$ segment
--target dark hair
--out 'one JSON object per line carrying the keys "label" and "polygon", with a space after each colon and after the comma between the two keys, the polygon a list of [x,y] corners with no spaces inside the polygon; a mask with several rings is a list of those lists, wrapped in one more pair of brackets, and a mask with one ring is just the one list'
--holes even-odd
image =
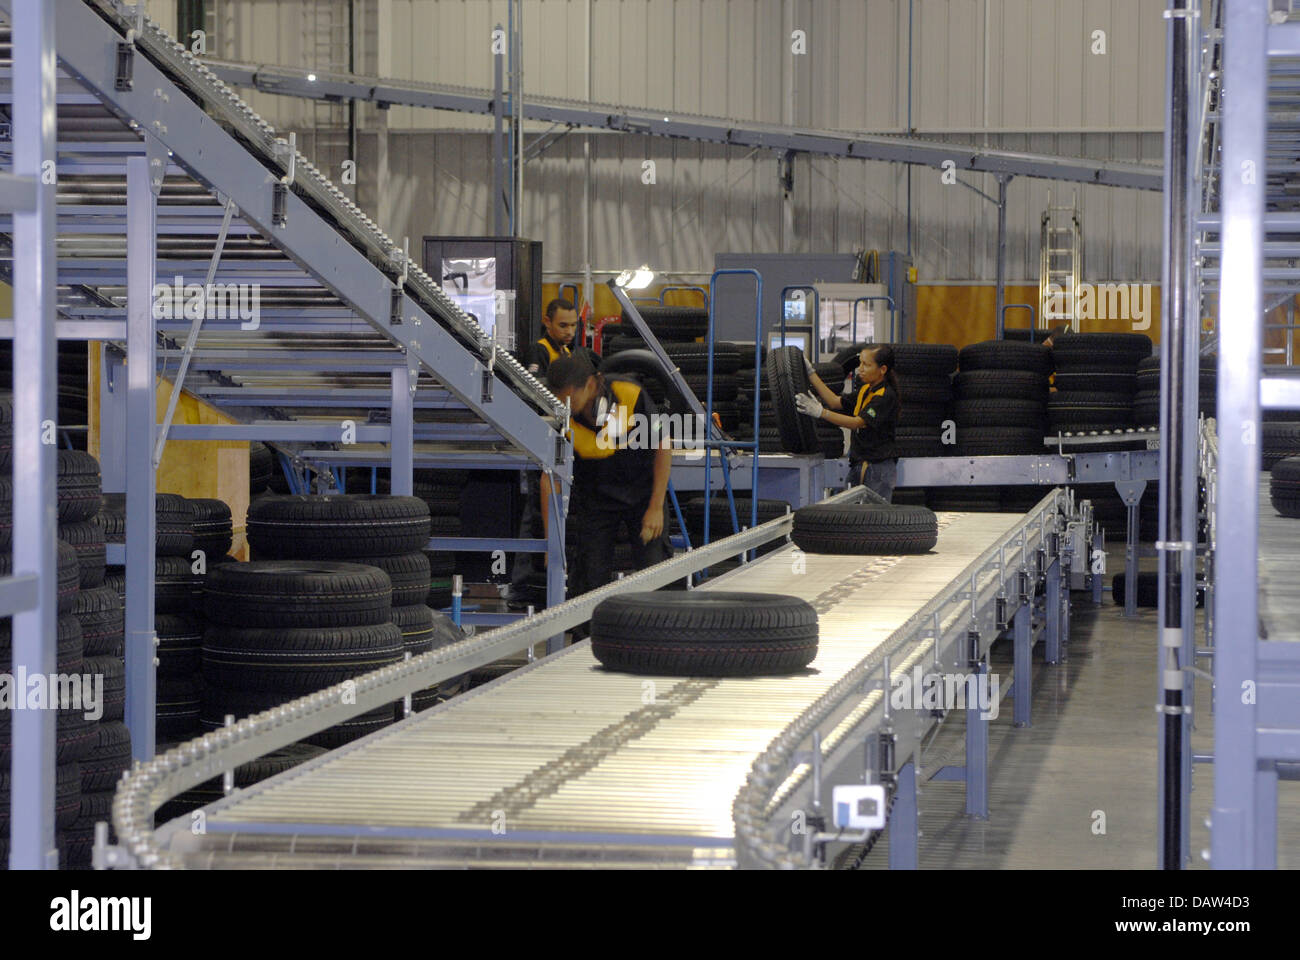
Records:
{"label": "dark hair", "polygon": [[575,311],[576,307],[572,301],[562,298],[555,298],[548,303],[545,309],[545,315],[548,320],[553,320],[556,313],[559,310]]}
{"label": "dark hair", "polygon": [[546,381],[548,389],[554,392],[566,389],[583,387],[591,377],[596,375],[596,371],[588,358],[582,354],[575,354],[570,356],[561,357],[550,364],[547,370]]}
{"label": "dark hair", "polygon": [[875,363],[879,366],[887,367],[885,378],[886,383],[901,397],[901,393],[895,371],[896,364],[894,350],[890,344],[866,344],[863,349],[872,350]]}

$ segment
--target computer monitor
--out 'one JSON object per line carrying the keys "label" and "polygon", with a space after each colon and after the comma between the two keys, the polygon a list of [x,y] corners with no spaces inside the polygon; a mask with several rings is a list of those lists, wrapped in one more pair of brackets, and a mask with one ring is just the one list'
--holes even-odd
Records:
{"label": "computer monitor", "polygon": [[798,347],[807,355],[810,336],[810,332],[806,330],[786,330],[783,342],[780,330],[769,334],[769,349],[775,349],[784,346],[791,346]]}

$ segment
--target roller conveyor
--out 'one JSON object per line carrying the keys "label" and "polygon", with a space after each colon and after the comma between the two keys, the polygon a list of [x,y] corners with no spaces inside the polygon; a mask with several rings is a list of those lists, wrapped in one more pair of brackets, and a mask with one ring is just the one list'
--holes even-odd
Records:
{"label": "roller conveyor", "polygon": [[[424,863],[652,865],[730,865],[733,861],[733,803],[757,756],[804,711],[938,595],[946,593],[973,561],[1025,523],[1024,515],[940,513],[938,546],[930,555],[898,557],[804,555],[805,572],[797,575],[790,545],[699,588],[793,594],[811,602],[820,615],[820,650],[808,673],[790,677],[727,679],[648,677],[604,672],[585,642],[302,767],[229,796],[206,809],[206,836],[194,837],[187,818],[162,829],[159,839],[190,866],[410,865]],[[890,672],[901,675],[934,644],[918,640]],[[956,621],[965,614],[955,609],[944,621]]]}

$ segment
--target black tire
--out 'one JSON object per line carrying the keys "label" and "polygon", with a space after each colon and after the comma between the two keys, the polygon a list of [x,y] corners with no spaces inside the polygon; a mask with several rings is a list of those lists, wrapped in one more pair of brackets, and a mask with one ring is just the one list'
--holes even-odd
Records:
{"label": "black tire", "polygon": [[125,771],[129,770],[131,765],[131,753],[130,734],[124,723],[116,721],[98,723],[96,745],[87,757],[81,761],[81,788],[83,793],[110,791]]}
{"label": "black tire", "polygon": [[918,403],[908,402],[901,405],[897,424],[897,428],[912,427],[924,427],[932,430],[939,429],[942,423],[949,415],[948,405],[940,403]]}
{"label": "black tire", "polygon": [[1264,422],[1261,427],[1262,447],[1262,460],[1264,468],[1271,468],[1280,460],[1300,456],[1300,423],[1282,422]]}
{"label": "black tire", "polygon": [[910,435],[897,435],[895,441],[895,455],[899,458],[925,458],[955,455],[955,451],[944,446],[941,441],[941,435],[937,432],[924,434]]}
{"label": "black tire", "polygon": [[102,586],[98,588],[78,591],[72,611],[79,621],[82,631],[85,655],[93,656],[106,655],[121,656],[124,639],[124,609],[116,590],[111,586]]}
{"label": "black tire", "polygon": [[265,490],[271,481],[272,472],[275,466],[272,451],[263,443],[254,441],[250,443],[249,456],[249,481],[250,495],[255,495]]}
{"label": "black tire", "polygon": [[247,523],[248,539],[260,559],[349,559],[355,557],[391,556],[416,552],[422,549],[430,538],[430,520],[428,508],[423,501],[413,496],[353,495],[317,496],[289,495],[263,498],[250,507]]}
{"label": "black tire", "polygon": [[[1158,606],[1159,595],[1158,582],[1158,573],[1154,571],[1138,571],[1135,578],[1136,592],[1136,606],[1142,608],[1154,608]],[[1126,584],[1125,573],[1121,572],[1112,577],[1111,586],[1112,600],[1118,605],[1124,605],[1126,598]],[[1204,607],[1204,591],[1198,587],[1196,594],[1196,608]]]}
{"label": "black tire", "polygon": [[92,520],[59,523],[59,538],[73,548],[77,556],[79,567],[79,587],[83,589],[91,589],[102,585],[104,580],[106,551],[103,530]]}
{"label": "black tire", "polygon": [[1038,372],[1014,370],[977,370],[962,370],[955,378],[956,395],[963,399],[982,399],[1003,398],[1033,400],[1044,402],[1048,399],[1049,387],[1048,376]]}
{"label": "black tire", "polygon": [[797,547],[811,553],[890,555],[923,553],[933,549],[937,541],[937,522],[934,513],[924,507],[864,503],[837,505],[817,504],[795,511],[792,538]]}
{"label": "black tire", "polygon": [[94,520],[104,532],[106,542],[113,543],[125,543],[125,495],[118,493],[108,493],[102,495],[102,504],[100,512],[95,516]]}
{"label": "black tire", "polygon": [[[655,336],[662,341],[692,341],[707,335],[708,327],[708,310],[704,308],[669,306],[637,305],[637,311]],[[635,329],[625,315],[623,321],[627,328]]]}
{"label": "black tire", "polygon": [[[64,674],[75,674],[84,672],[84,643],[78,618],[71,614],[58,616],[56,623],[56,672]],[[11,667],[13,655],[12,640],[12,619],[7,617],[0,620],[0,664],[4,665],[4,673],[8,673]],[[6,721],[10,718],[11,709],[0,709],[0,718]],[[18,690],[16,696],[25,696],[28,691]],[[7,750],[7,740],[4,745]]]}
{"label": "black tire", "polygon": [[1051,349],[1056,367],[1063,371],[1117,371],[1135,372],[1138,364],[1141,360],[1151,355],[1152,341],[1143,333],[1084,333],[1078,334],[1066,332],[1055,338]]}
{"label": "black tire", "polygon": [[1133,419],[1132,402],[1114,394],[1101,394],[1080,393],[1076,394],[1055,394],[1048,402],[1048,415],[1053,426],[1081,423],[1114,423],[1120,425],[1131,425]]}
{"label": "black tire", "polygon": [[169,556],[157,556],[155,560],[155,581],[154,586],[155,614],[189,615],[202,608],[204,592],[205,576],[194,573],[192,563],[188,558]]}
{"label": "black tire", "polygon": [[631,593],[608,598],[594,609],[591,624],[593,654],[607,670],[675,676],[756,676],[793,673],[806,667],[817,657],[818,623],[816,611],[802,599],[780,595],[695,591],[687,593]]}
{"label": "black tire", "polygon": [[421,601],[420,603],[399,606],[395,605],[392,609],[392,621],[400,632],[403,649],[414,654],[422,653],[430,649],[433,638],[436,612]]}
{"label": "black tire", "polygon": [[950,402],[954,395],[953,383],[951,377],[947,375],[938,376],[900,375],[898,379],[899,383],[899,396],[904,409],[913,404],[945,404]]}
{"label": "black tire", "polygon": [[1044,452],[1044,431],[1011,427],[967,427],[957,430],[954,456],[1009,455]]}
{"label": "black tire", "polygon": [[209,571],[205,591],[205,611],[209,623],[237,627],[343,627],[387,623],[391,614],[391,584],[386,573],[378,568],[349,563],[325,562],[268,561],[221,565]]}
{"label": "black tire", "polygon": [[[708,367],[708,353],[705,344],[688,343],[690,344],[664,344],[664,351],[683,374],[694,373],[707,375]],[[715,343],[713,372],[715,376],[724,375],[733,376],[740,367],[740,355],[734,348]]]}
{"label": "black tire", "polygon": [[782,347],[769,351],[766,363],[767,380],[773,390],[773,405],[782,447],[789,453],[817,453],[821,447],[813,418],[799,414],[794,404],[794,397],[809,390],[802,351],[796,347]]}
{"label": "black tire", "polygon": [[85,657],[83,670],[93,675],[103,674],[103,712],[101,721],[120,721],[124,718],[125,695],[125,667],[122,659],[115,656]]}
{"label": "black tire", "polygon": [[1300,518],[1300,495],[1287,497],[1274,492],[1270,496],[1270,503],[1279,516],[1290,518]]}
{"label": "black tire", "polygon": [[58,519],[61,524],[89,520],[99,512],[101,505],[101,488],[100,467],[97,459],[83,451],[60,449],[57,455],[57,467]]}
{"label": "black tire", "polygon": [[999,399],[963,399],[956,401],[953,407],[953,415],[958,425],[960,435],[962,428],[993,425],[1041,430],[1045,422],[1046,412],[1043,403],[1033,400]]}
{"label": "black tire", "polygon": [[429,559],[424,553],[419,551],[397,556],[359,558],[348,562],[376,567],[388,574],[392,587],[392,604],[393,608],[414,604],[422,604],[430,589],[431,579]]}
{"label": "black tire", "polygon": [[196,498],[189,501],[193,516],[194,548],[203,550],[208,558],[227,554],[233,545],[233,526],[230,508],[223,500],[209,498]]}
{"label": "black tire", "polygon": [[[713,383],[713,397],[715,405],[719,402],[734,403],[738,394],[738,386],[734,375],[727,376],[715,376]],[[684,376],[684,381],[699,400],[703,407],[706,401],[708,384],[707,376],[702,374],[690,374]]]}
{"label": "black tire", "polygon": [[[958,352],[956,347],[947,344],[911,343],[896,343],[890,345],[895,353],[896,375],[911,377],[934,377],[950,375],[958,366]],[[835,354],[834,362],[849,371],[856,368],[861,350],[868,346],[876,346],[865,342],[842,349]]]}
{"label": "black tire", "polygon": [[[80,810],[81,788],[81,774],[79,764],[75,762],[60,762],[56,769],[54,809],[56,830],[64,830],[75,821]],[[11,771],[7,763],[0,771],[0,833],[7,842],[10,828],[10,785]]]}
{"label": "black tire", "polygon": [[156,494],[156,541],[155,550],[156,556],[165,556],[189,558],[193,548],[194,535],[193,524],[193,512],[189,502],[182,496],[174,494]]}
{"label": "black tire", "polygon": [[76,819],[57,835],[60,857],[60,869],[89,869],[92,864],[95,839],[95,824],[99,822],[110,822],[109,843],[116,843],[116,836],[111,827],[111,806],[114,794],[112,788],[89,793],[83,788],[79,801]]}
{"label": "black tire", "polygon": [[394,623],[384,623],[355,627],[330,628],[252,629],[210,625],[205,632],[202,647],[202,677],[209,689],[221,695],[262,691],[278,693],[282,700],[309,693],[400,661],[403,653],[401,630]]}
{"label": "black tire", "polygon": [[1073,396],[1077,394],[1103,393],[1131,399],[1137,389],[1138,381],[1134,374],[1126,372],[1063,372],[1057,371],[1053,382],[1059,396]]}
{"label": "black tire", "polygon": [[159,740],[170,739],[187,739],[202,732],[199,721],[200,713],[200,686],[196,676],[172,677],[160,676],[157,681],[156,696],[156,735]]}
{"label": "black tire", "polygon": [[158,639],[157,655],[158,663],[158,677],[193,676],[201,669],[201,657],[204,629],[200,622],[184,616],[161,614],[155,617],[155,629]]}
{"label": "black tire", "polygon": [[[81,575],[81,570],[77,554],[73,547],[59,539],[56,543],[57,582],[56,594],[57,600],[57,612],[61,615],[71,613],[76,601]],[[12,552],[8,550],[0,550],[0,578],[13,575]]]}
{"label": "black tire", "polygon": [[436,577],[431,580],[430,591],[425,600],[425,604],[436,611],[447,609],[453,602],[453,589],[451,577]]}
{"label": "black tire", "polygon": [[975,370],[1021,370],[1046,375],[1052,372],[1052,356],[1049,348],[1037,344],[992,340],[968,345],[961,350],[959,356],[960,369],[964,372]]}

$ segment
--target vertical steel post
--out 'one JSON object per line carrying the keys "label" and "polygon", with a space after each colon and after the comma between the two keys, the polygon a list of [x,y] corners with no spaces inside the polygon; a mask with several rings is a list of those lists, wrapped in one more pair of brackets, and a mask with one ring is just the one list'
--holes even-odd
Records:
{"label": "vertical steel post", "polygon": [[1219,338],[1217,412],[1219,431],[1215,613],[1215,728],[1214,799],[1211,820],[1211,866],[1220,869],[1249,869],[1258,865],[1255,822],[1258,789],[1255,698],[1243,695],[1257,682],[1259,399],[1262,297],[1262,220],[1266,179],[1267,59],[1267,0],[1235,0],[1224,8],[1224,81],[1222,155],[1220,330],[1232,332]]}
{"label": "vertical steel post", "polygon": [[[552,495],[550,504],[542,504],[541,508],[550,511],[547,527],[548,540],[547,547],[547,606],[555,606],[565,599],[566,582],[565,573],[565,537],[567,496],[564,491],[564,485],[553,473],[551,486]],[[555,653],[563,649],[565,637],[561,634],[547,639],[547,654]],[[565,443],[563,458],[567,461],[572,455],[571,444]]]}
{"label": "vertical steel post", "polygon": [[125,435],[127,376],[124,357],[104,343],[101,347],[99,405],[100,431],[100,464],[102,488],[105,492],[123,493],[126,489],[126,481],[123,439]]}
{"label": "vertical steel post", "polygon": [[[1093,573],[1093,558],[1090,554],[1087,562],[1091,583],[1093,604],[1101,604],[1104,578],[1104,573]],[[1094,553],[1099,550],[1103,551],[1102,556],[1103,564],[1105,557],[1103,547],[1104,540],[1103,533],[1099,530],[1093,533],[1091,548]]]}
{"label": "vertical steel post", "polygon": [[[1060,662],[1062,645],[1062,563],[1059,553],[1051,562],[1047,570],[1044,600],[1044,612],[1046,621],[1045,632],[1045,659],[1047,663],[1055,664]],[[1068,579],[1068,570],[1064,575]]]}
{"label": "vertical steel post", "polygon": [[[504,54],[496,53],[494,48],[494,69],[493,130],[492,139],[492,219],[494,236],[502,236],[506,234],[508,213],[505,196],[506,184],[510,181],[508,145],[504,129],[505,104],[504,79]],[[495,25],[495,31],[502,31],[500,23]]]}
{"label": "vertical steel post", "polygon": [[[965,813],[976,820],[988,820],[988,789],[987,782],[988,760],[988,734],[987,723],[977,698],[973,705],[968,702],[965,712],[966,727],[965,740]],[[988,672],[987,662],[982,660],[973,670],[979,683],[984,683]]]}
{"label": "vertical steel post", "polygon": [[393,366],[391,373],[390,449],[391,453],[390,474],[390,489],[392,494],[408,496],[412,494],[413,488],[414,448],[414,391],[415,377],[407,366]]}
{"label": "vertical steel post", "polygon": [[130,730],[133,759],[143,761],[153,758],[155,737],[155,653],[154,612],[155,538],[155,474],[152,463],[156,416],[156,336],[152,310],[152,294],[155,281],[156,201],[146,155],[133,155],[127,159],[127,380],[125,455],[126,493],[126,695],[125,720]]}
{"label": "vertical steel post", "polygon": [[[57,471],[55,306],[56,302],[55,214],[56,188],[52,178],[56,157],[56,68],[53,5],[39,0],[15,0],[12,9],[13,69],[13,174],[37,180],[36,208],[13,214],[14,243],[13,438],[12,571],[38,577],[36,607],[15,614],[12,621],[12,673],[51,676],[57,670]],[[11,724],[9,865],[16,869],[58,869],[54,835],[56,711],[49,709],[14,709]],[[26,697],[26,686],[16,692]]]}
{"label": "vertical steel post", "polygon": [[1032,637],[1031,622],[1032,600],[1020,605],[1013,619],[1014,674],[1014,687],[1013,722],[1016,727],[1026,727],[1031,725],[1032,679]]}
{"label": "vertical steel post", "polygon": [[996,276],[995,305],[996,339],[1002,339],[1004,335],[1004,325],[1003,310],[1005,299],[1005,283],[1007,240],[1006,208],[1007,202],[1007,185],[1009,178],[1003,174],[999,174],[998,178]]}
{"label": "vertical steel post", "polygon": [[915,761],[909,761],[899,770],[895,796],[888,822],[889,838],[889,869],[894,870],[916,870],[918,865],[918,814]]}

